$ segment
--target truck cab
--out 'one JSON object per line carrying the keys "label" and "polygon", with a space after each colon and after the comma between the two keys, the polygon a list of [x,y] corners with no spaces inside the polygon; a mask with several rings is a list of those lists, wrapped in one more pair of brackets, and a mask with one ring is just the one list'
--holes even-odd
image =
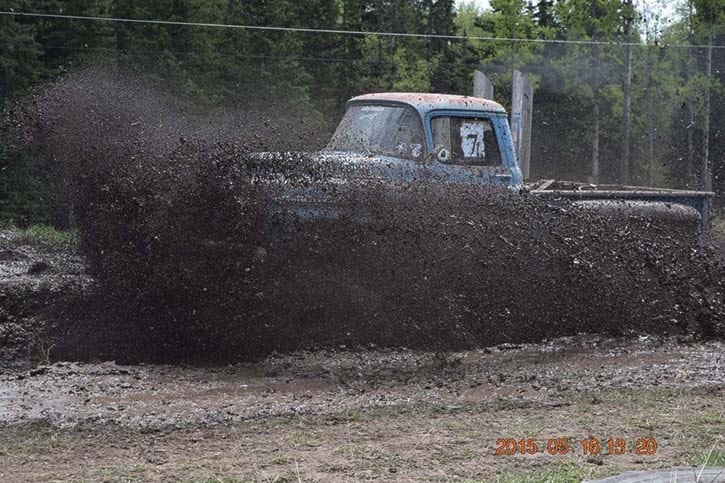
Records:
{"label": "truck cab", "polygon": [[381,93],[356,97],[347,102],[347,111],[325,151],[329,155],[345,156],[362,155],[361,163],[374,163],[373,159],[382,160],[387,167],[396,166],[398,173],[408,173],[407,177],[432,176],[443,182],[454,182],[505,186],[515,190],[523,186],[522,174],[515,155],[506,112],[502,106],[492,101],[473,97],[452,95],[404,93]]}
{"label": "truck cab", "polygon": [[[699,242],[704,240],[714,193],[631,186],[604,185],[544,180],[525,186],[506,112],[500,104],[486,99],[466,96],[416,93],[381,93],[359,96],[348,101],[346,112],[326,149],[312,157],[312,163],[333,165],[326,182],[342,187],[353,179],[373,179],[393,182],[423,180],[436,184],[482,185],[502,188],[518,192],[525,188],[527,192],[550,203],[570,203],[585,209],[593,209],[646,220],[668,220],[695,226]],[[341,212],[334,199],[324,190],[303,186],[288,191],[276,199],[276,211],[286,211],[299,219],[336,218]]]}

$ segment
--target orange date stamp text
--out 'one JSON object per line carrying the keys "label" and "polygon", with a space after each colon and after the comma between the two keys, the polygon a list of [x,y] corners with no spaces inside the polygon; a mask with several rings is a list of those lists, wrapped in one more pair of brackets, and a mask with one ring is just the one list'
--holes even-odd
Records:
{"label": "orange date stamp text", "polygon": [[617,437],[612,437],[601,439],[594,437],[585,438],[579,441],[565,437],[560,437],[541,440],[534,438],[498,438],[496,441],[495,456],[502,456],[548,454],[552,456],[559,455],[580,454],[586,456],[611,455],[618,456],[627,454],[644,455],[656,455],[658,447],[657,440],[651,437],[640,438],[630,441]]}

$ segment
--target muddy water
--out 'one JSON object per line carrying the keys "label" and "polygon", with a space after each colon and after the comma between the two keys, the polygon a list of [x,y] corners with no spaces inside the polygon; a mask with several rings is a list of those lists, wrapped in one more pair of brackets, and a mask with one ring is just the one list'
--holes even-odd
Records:
{"label": "muddy water", "polygon": [[259,363],[207,368],[148,365],[122,366],[113,363],[93,364],[63,363],[27,370],[10,370],[0,374],[0,422],[5,424],[41,420],[62,426],[83,423],[119,424],[125,426],[160,430],[193,426],[216,426],[246,419],[311,414],[332,414],[376,407],[418,405],[467,406],[507,400],[514,404],[566,405],[585,392],[645,387],[688,388],[725,393],[725,343],[682,344],[655,338],[632,340],[578,337],[561,339],[542,344],[515,346],[507,345],[474,351],[450,353],[431,353],[407,351],[329,352],[303,353],[271,357]]}

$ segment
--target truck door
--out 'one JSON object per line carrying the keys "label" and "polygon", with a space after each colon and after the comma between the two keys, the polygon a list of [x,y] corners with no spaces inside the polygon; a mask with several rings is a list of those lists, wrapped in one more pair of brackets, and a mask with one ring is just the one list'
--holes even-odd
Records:
{"label": "truck door", "polygon": [[430,125],[433,148],[443,146],[448,156],[445,160],[433,160],[434,167],[433,171],[445,181],[452,182],[465,182],[509,186],[512,182],[512,174],[510,169],[505,165],[498,141],[499,137],[492,119],[475,113],[461,114],[453,113],[447,114],[435,114],[430,120]]}

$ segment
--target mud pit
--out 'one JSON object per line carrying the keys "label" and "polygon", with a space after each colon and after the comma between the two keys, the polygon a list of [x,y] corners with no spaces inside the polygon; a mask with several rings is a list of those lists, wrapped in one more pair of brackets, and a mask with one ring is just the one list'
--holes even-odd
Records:
{"label": "mud pit", "polygon": [[[533,472],[565,462],[575,464],[583,476],[606,475],[626,467],[638,469],[689,463],[715,445],[721,449],[725,425],[724,344],[720,342],[684,344],[649,337],[638,341],[581,336],[521,347],[509,346],[447,354],[406,351],[320,352],[271,357],[259,363],[210,368],[64,363],[33,369],[5,371],[0,377],[0,476],[10,480],[85,479],[201,480],[228,478],[270,480],[339,481],[343,479],[421,480],[474,479],[485,481],[522,471]],[[659,448],[655,456],[584,457],[577,445],[582,438],[594,436],[604,439],[610,434],[632,441],[640,437],[657,437]],[[492,456],[499,437],[570,438],[575,449],[569,456]]]}
{"label": "mud pit", "polygon": [[443,353],[400,351],[328,352],[304,353],[272,357],[258,363],[206,368],[167,366],[124,366],[111,363],[94,364],[62,363],[25,370],[9,371],[0,376],[0,420],[4,423],[25,423],[42,420],[61,427],[88,422],[158,430],[229,425],[256,418],[319,415],[356,410],[414,404],[448,407],[485,404],[506,400],[515,406],[531,404],[546,406],[570,405],[574,395],[586,392],[651,388],[678,390],[710,388],[719,395],[725,376],[725,344],[719,342],[684,344],[649,337],[637,341],[580,336],[535,345],[513,346],[507,345],[474,351]]}

